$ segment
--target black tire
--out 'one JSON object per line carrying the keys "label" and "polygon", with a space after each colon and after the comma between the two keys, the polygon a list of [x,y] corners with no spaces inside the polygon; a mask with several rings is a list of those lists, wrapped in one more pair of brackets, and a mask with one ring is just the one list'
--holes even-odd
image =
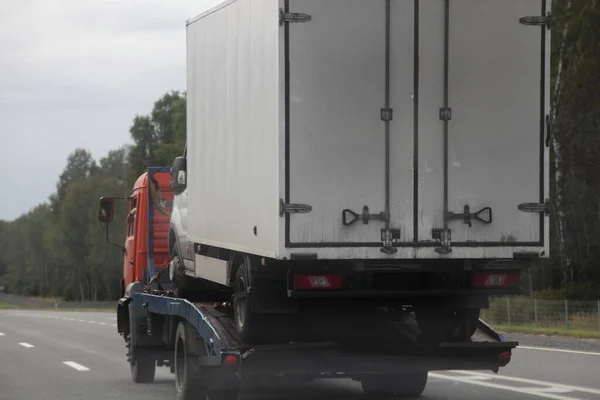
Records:
{"label": "black tire", "polygon": [[130,365],[130,369],[132,380],[136,383],[151,383],[154,381],[156,369],[156,360],[146,355],[143,348],[134,348],[131,344],[130,336],[128,334],[126,340],[128,351],[128,357]]}
{"label": "black tire", "polygon": [[364,392],[371,398],[376,398],[381,399],[399,397],[416,397],[420,396],[426,387],[428,376],[428,372],[415,372],[407,374],[391,375],[380,375],[372,376],[361,379],[361,384]]}
{"label": "black tire", "polygon": [[222,389],[218,390],[210,390],[208,394],[208,400],[235,400],[237,399],[239,390],[237,389]]}
{"label": "black tire", "polygon": [[233,306],[234,322],[239,338],[249,343],[255,343],[259,333],[257,330],[258,321],[256,321],[256,317],[252,315],[251,310],[250,297],[247,292],[249,285],[248,279],[249,273],[246,264],[241,264],[238,268],[236,274],[234,288],[234,296],[232,304]]}
{"label": "black tire", "polygon": [[469,341],[472,336],[476,332],[480,309],[470,309],[448,310],[440,309],[442,310],[421,310],[416,313],[418,325],[421,334],[420,338],[422,342],[430,343],[453,342],[462,342]]}
{"label": "black tire", "polygon": [[181,321],[178,325],[175,338],[174,361],[175,384],[177,400],[206,400],[208,391],[202,379],[199,368],[192,363],[188,354],[188,345],[187,340],[191,340],[194,338],[188,338],[186,334],[186,327],[185,322]]}

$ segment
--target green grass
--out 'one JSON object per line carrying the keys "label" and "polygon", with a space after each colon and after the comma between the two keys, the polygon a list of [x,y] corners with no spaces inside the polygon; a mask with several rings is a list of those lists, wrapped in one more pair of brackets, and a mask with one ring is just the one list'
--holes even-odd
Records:
{"label": "green grass", "polygon": [[492,325],[494,329],[506,333],[517,333],[535,335],[560,336],[584,339],[600,339],[600,331],[582,330],[573,330],[550,328],[543,328],[528,326],[526,326]]}
{"label": "green grass", "polygon": [[16,305],[7,303],[0,301],[0,309],[19,309],[23,307]]}
{"label": "green grass", "polygon": [[32,310],[55,311],[68,311],[91,312],[95,312],[112,313],[116,312],[116,306],[113,308],[84,308],[72,307],[60,308],[56,309],[52,307],[32,307],[21,305],[12,304],[0,301],[0,309],[11,309]]}

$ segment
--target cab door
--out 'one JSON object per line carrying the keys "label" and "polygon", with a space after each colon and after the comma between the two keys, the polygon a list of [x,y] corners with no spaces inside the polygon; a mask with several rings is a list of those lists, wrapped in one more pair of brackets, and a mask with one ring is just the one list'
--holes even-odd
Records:
{"label": "cab door", "polygon": [[125,244],[124,267],[124,280],[125,278],[124,287],[125,287],[135,280],[135,258],[136,253],[135,228],[135,212],[137,209],[138,195],[136,194],[132,196],[129,202],[129,206],[128,215],[126,221],[126,237]]}

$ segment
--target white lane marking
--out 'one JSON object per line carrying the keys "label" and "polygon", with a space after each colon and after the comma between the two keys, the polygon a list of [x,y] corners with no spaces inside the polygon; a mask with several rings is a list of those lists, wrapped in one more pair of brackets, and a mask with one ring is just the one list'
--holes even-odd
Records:
{"label": "white lane marking", "polygon": [[83,320],[76,320],[79,322],[86,322]]}
{"label": "white lane marking", "polygon": [[112,324],[112,327],[117,327],[117,324]]}
{"label": "white lane marking", "polygon": [[0,331],[0,336],[5,336],[5,334],[1,332]]}
{"label": "white lane marking", "polygon": [[600,356],[600,352],[596,352],[578,351],[574,350],[558,349],[542,347],[524,346],[519,345],[516,349],[536,350],[543,351],[559,352],[566,353],[576,354],[591,355]]}
{"label": "white lane marking", "polygon": [[561,393],[568,393],[573,391],[571,390],[558,387],[549,387],[545,388],[540,388],[534,390],[536,390],[544,392]]}
{"label": "white lane marking", "polygon": [[28,343],[24,342],[21,342],[18,344],[26,348],[33,348],[34,346]]}
{"label": "white lane marking", "polygon": [[111,317],[107,319],[113,320],[117,320],[117,318],[115,317]]}
{"label": "white lane marking", "polygon": [[108,323],[104,322],[100,322],[99,325],[105,325]]}
{"label": "white lane marking", "polygon": [[68,366],[78,371],[82,371],[81,372],[85,371],[89,371],[90,369],[82,365],[72,361],[64,361],[63,363]]}
{"label": "white lane marking", "polygon": [[544,398],[547,398],[555,400],[583,400],[583,399],[558,395],[557,394],[545,393],[536,389],[528,388],[521,388],[487,382],[483,382],[472,379],[452,376],[436,373],[429,372],[429,376],[440,379],[447,380],[469,384],[510,391],[532,395]]}
{"label": "white lane marking", "polygon": [[89,323],[93,324],[97,322],[93,321],[88,321],[88,323]]}
{"label": "white lane marking", "polygon": [[600,389],[589,388],[551,382],[545,381],[522,378],[509,376],[499,375],[494,375],[486,373],[480,372],[459,370],[455,370],[451,372],[455,372],[475,377],[476,376],[480,376],[489,377],[495,379],[529,384],[538,385],[542,385],[554,388],[559,388],[564,390],[575,391],[594,394],[600,394]]}

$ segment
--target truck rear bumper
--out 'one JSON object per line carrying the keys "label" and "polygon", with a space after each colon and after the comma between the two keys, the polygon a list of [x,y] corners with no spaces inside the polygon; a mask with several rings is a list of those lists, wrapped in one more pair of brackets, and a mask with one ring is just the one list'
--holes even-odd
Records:
{"label": "truck rear bumper", "polygon": [[257,347],[244,355],[240,370],[241,376],[245,378],[263,375],[297,376],[319,378],[339,378],[344,376],[351,377],[367,374],[379,374],[392,372],[399,374],[420,371],[451,370],[455,369],[472,370],[494,370],[510,362],[510,352],[518,343],[509,342],[505,343],[482,342],[480,343],[447,343],[433,349],[415,347],[405,352],[359,351],[346,351],[334,344],[308,345],[300,345],[294,348],[288,348],[273,346],[261,348]]}

